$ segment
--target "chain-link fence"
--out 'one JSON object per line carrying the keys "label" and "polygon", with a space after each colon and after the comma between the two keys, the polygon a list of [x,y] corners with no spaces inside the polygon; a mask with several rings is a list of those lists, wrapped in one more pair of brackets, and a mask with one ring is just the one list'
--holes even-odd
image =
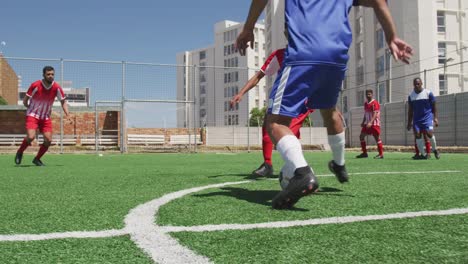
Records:
{"label": "chain-link fence", "polygon": [[[10,78],[14,87],[8,87],[16,93],[18,100],[0,108],[1,127],[0,132],[0,147],[15,151],[24,136],[24,109],[21,102],[30,83],[42,78],[42,68],[46,65],[54,66],[57,80],[65,90],[72,113],[69,117],[64,117],[57,101],[52,113],[55,145],[51,152],[86,151],[112,151],[130,152],[153,151],[196,151],[200,149],[226,147],[232,150],[247,150],[260,148],[264,109],[268,103],[269,88],[265,77],[236,104],[231,106],[230,101],[258,70],[239,67],[222,67],[190,65],[177,65],[108,61],[92,61],[59,59],[1,58],[3,64],[8,64],[9,70],[2,70],[2,78]],[[405,130],[405,100],[412,89],[412,80],[416,77],[421,77],[428,88],[437,81],[441,88],[449,77],[440,78],[440,69],[389,78],[382,82],[356,86],[346,85],[338,101],[338,106],[342,111],[348,126],[347,140],[352,147],[357,145],[363,113],[362,107],[354,108],[350,106],[363,104],[365,89],[373,88],[376,99],[382,100],[382,137],[387,145],[412,145],[412,133]],[[466,138],[465,93],[438,97],[439,118],[441,125],[436,131],[440,134],[439,145],[467,145]],[[312,113],[301,130],[303,144],[327,147],[326,134],[319,111]],[[460,64],[447,65],[443,70],[449,73],[449,68]],[[391,93],[394,103],[387,102]],[[238,63],[225,63],[231,66]],[[256,68],[259,62],[254,61]]]}

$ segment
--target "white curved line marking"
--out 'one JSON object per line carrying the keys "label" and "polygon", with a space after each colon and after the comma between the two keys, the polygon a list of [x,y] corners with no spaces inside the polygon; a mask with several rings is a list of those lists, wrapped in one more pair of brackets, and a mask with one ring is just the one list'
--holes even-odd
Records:
{"label": "white curved line marking", "polygon": [[131,210],[125,219],[126,230],[128,231],[132,240],[157,263],[210,263],[210,260],[206,257],[198,255],[189,249],[179,244],[177,240],[173,238],[160,227],[155,224],[157,212],[161,206],[188,194],[197,192],[211,188],[217,188],[229,185],[233,185],[247,183],[252,181],[241,181],[239,182],[229,182],[220,184],[216,184],[188,189],[168,194],[141,205]]}
{"label": "white curved line marking", "polygon": [[457,208],[453,209],[434,211],[426,211],[412,212],[398,213],[383,215],[352,216],[323,218],[305,220],[285,221],[271,222],[252,224],[226,224],[216,225],[184,226],[170,226],[160,227],[166,232],[201,232],[214,231],[237,230],[244,230],[264,228],[280,228],[300,226],[331,224],[341,224],[359,222],[380,220],[399,219],[420,217],[429,216],[440,216],[453,215],[468,214],[468,208]]}
{"label": "white curved line marking", "polygon": [[109,237],[120,236],[128,234],[127,230],[121,229],[119,230],[115,230],[93,231],[79,231],[58,233],[36,234],[27,234],[5,235],[0,235],[0,241],[31,241],[46,240],[55,239],[78,238],[104,238]]}

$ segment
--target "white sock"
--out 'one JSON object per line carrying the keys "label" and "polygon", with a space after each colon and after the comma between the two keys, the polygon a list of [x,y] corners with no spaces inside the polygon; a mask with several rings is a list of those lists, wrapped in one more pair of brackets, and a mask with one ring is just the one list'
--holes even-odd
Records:
{"label": "white sock", "polygon": [[422,155],[424,156],[428,153],[426,153],[424,141],[422,137],[418,139],[416,139],[416,142],[419,150],[421,154]]}
{"label": "white sock", "polygon": [[301,144],[299,140],[295,136],[291,135],[286,135],[279,140],[276,146],[277,150],[281,155],[284,161],[294,168],[294,170],[298,168],[304,167],[308,165],[303,155]]}
{"label": "white sock", "polygon": [[335,135],[328,135],[328,141],[332,151],[333,157],[334,162],[338,165],[343,166],[345,163],[345,156],[344,158],[345,150],[345,132],[343,131],[342,133]]}
{"label": "white sock", "polygon": [[434,134],[430,139],[431,146],[433,151],[435,151],[437,148],[436,139]]}

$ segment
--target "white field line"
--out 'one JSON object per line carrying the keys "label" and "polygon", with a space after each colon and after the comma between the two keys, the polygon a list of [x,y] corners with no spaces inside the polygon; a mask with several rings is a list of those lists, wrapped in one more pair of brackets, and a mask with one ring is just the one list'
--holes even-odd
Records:
{"label": "white field line", "polygon": [[115,230],[93,231],[78,231],[58,233],[36,234],[27,234],[5,235],[0,235],[0,241],[30,241],[45,240],[56,239],[79,238],[104,238],[108,237],[121,236],[129,233],[123,229],[119,230]]}
{"label": "white field line", "polygon": [[157,263],[211,263],[208,258],[197,254],[189,249],[179,244],[177,240],[172,237],[155,224],[157,213],[160,207],[174,200],[189,194],[212,188],[217,188],[229,185],[248,183],[252,181],[240,181],[238,182],[230,182],[219,184],[215,184],[183,190],[168,194],[141,205],[131,210],[125,219],[126,230],[128,231],[132,240],[146,253]]}
{"label": "white field line", "polygon": [[468,208],[457,208],[453,209],[434,211],[425,211],[413,212],[397,213],[382,215],[352,216],[336,217],[312,219],[307,220],[285,221],[271,222],[252,224],[224,224],[216,225],[184,226],[170,226],[160,227],[166,232],[201,232],[214,231],[237,230],[244,230],[264,228],[280,228],[302,226],[330,224],[341,224],[358,222],[382,220],[412,218],[430,216],[442,216],[453,215],[468,214]]}
{"label": "white field line", "polygon": [[[443,171],[412,171],[392,172],[362,172],[352,173],[348,173],[348,175],[389,175],[408,174],[428,174],[447,173],[461,173],[461,171],[451,170],[447,170]],[[319,175],[315,175],[318,177],[327,177],[336,176],[333,174],[323,174]]]}
{"label": "white field line", "polygon": [[[171,237],[168,233],[173,232],[187,231],[200,232],[206,231],[261,228],[276,228],[294,226],[327,224],[390,219],[443,215],[464,214],[468,214],[468,208],[451,209],[440,211],[431,211],[400,213],[386,215],[358,216],[338,217],[297,221],[275,222],[240,225],[215,225],[184,227],[159,226],[155,224],[158,211],[160,207],[174,200],[189,194],[201,191],[207,189],[252,182],[255,180],[245,180],[247,181],[229,182],[198,187],[167,194],[159,198],[152,200],[133,209],[129,213],[125,218],[125,228],[120,230],[109,230],[90,232],[74,232],[39,234],[0,235],[0,241],[24,241],[54,239],[75,238],[94,238],[118,236],[129,234],[132,240],[157,263],[211,263],[208,258],[201,256],[179,244],[177,240]],[[379,172],[355,173],[350,175],[394,174],[425,173],[452,173],[461,171],[435,171],[431,172],[424,171],[420,172]]]}

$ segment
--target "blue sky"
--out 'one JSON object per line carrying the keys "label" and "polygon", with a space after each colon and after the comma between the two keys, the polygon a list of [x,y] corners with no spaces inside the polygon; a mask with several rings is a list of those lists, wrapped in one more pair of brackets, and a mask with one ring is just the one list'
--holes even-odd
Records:
{"label": "blue sky", "polygon": [[116,0],[82,0],[78,1],[38,0],[20,0],[10,1],[6,0],[0,4],[1,13],[0,20],[0,41],[4,41],[8,44],[2,48],[5,56],[26,57],[129,61],[163,63],[175,63],[175,53],[210,45],[213,41],[213,24],[224,19],[238,21],[244,21],[251,1],[204,0],[200,1],[182,0],[163,1],[159,0],[130,1]]}
{"label": "blue sky", "polygon": [[[130,1],[116,0],[82,0],[78,1],[62,0],[21,0],[0,2],[0,41],[6,42],[6,46],[0,46],[5,57],[12,57],[118,61],[123,61],[174,64],[176,53],[203,47],[213,44],[213,29],[215,23],[223,20],[244,21],[251,1],[204,0],[200,1],[182,0],[163,1],[159,0]],[[119,65],[92,65],[76,63],[66,63],[64,69],[64,80],[71,80],[76,88],[85,86],[91,87],[91,100],[120,100],[121,79],[119,75],[121,71]],[[133,70],[129,67],[128,74],[134,74],[127,77],[128,93],[131,99],[175,99],[175,68],[159,69],[142,68]],[[144,104],[128,106],[129,126],[148,127],[162,127],[163,123],[169,127],[175,125],[175,110],[168,113],[168,106],[160,106]],[[42,65],[49,64],[55,67],[58,78],[59,62],[38,62],[10,60],[10,64],[23,79],[23,89],[27,88],[31,82],[41,78]],[[145,109],[152,112],[148,116],[158,116],[158,112],[166,112],[160,122],[153,119],[144,119],[142,113]]]}

